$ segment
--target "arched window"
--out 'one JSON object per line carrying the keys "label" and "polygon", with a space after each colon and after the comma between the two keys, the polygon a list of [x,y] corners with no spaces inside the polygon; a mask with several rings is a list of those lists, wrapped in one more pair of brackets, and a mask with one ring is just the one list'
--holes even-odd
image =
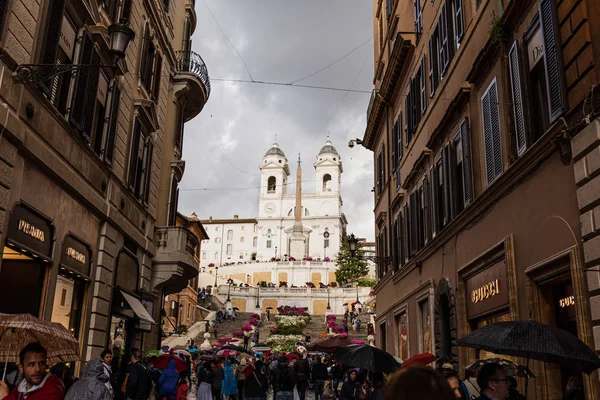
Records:
{"label": "arched window", "polygon": [[272,176],[268,178],[267,191],[267,193],[275,193],[276,189],[276,178],[273,176]]}
{"label": "arched window", "polygon": [[221,238],[220,237],[216,237],[215,239],[215,243],[220,243],[221,242]]}
{"label": "arched window", "polygon": [[218,258],[218,252],[215,252],[214,255],[214,259],[217,260]]}
{"label": "arched window", "polygon": [[202,259],[206,259],[207,255],[206,252],[203,252],[202,255]]}
{"label": "arched window", "polygon": [[227,235],[227,240],[233,240],[233,230],[228,230]]}
{"label": "arched window", "polygon": [[257,245],[257,237],[254,237],[253,240],[253,247],[256,247]]}
{"label": "arched window", "polygon": [[323,177],[323,185],[322,190],[325,192],[330,192],[331,190],[330,183],[332,179],[330,174],[325,174]]}
{"label": "arched window", "polygon": [[230,244],[228,244],[226,250],[226,255],[231,256],[232,254],[232,245]]}
{"label": "arched window", "polygon": [[244,255],[243,251],[240,251],[239,255],[239,259],[243,259]]}

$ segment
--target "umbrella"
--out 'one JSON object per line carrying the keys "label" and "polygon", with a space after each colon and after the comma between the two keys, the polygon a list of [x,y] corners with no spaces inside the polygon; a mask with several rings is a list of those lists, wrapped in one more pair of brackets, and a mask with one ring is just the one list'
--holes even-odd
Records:
{"label": "umbrella", "polygon": [[274,308],[272,307],[267,307],[266,310],[271,310]]}
{"label": "umbrella", "polygon": [[399,367],[398,363],[394,357],[385,351],[369,345],[349,345],[336,353],[335,358],[341,363],[349,366],[356,367],[373,372],[391,373]]}
{"label": "umbrella", "polygon": [[510,376],[523,377],[528,377],[535,378],[535,376],[529,368],[523,365],[518,364],[510,360],[502,358],[489,358],[485,359],[480,359],[475,361],[466,367],[466,371],[473,373],[478,371],[483,365],[491,363],[496,363],[500,365],[508,372]]}
{"label": "umbrella", "polygon": [[525,321],[502,322],[490,324],[475,330],[458,341],[458,345],[480,349],[495,353],[508,355],[558,364],[580,372],[589,374],[600,367],[600,359],[595,352],[578,338],[567,331],[540,323],[536,321],[529,320]]}
{"label": "umbrella", "polygon": [[397,356],[393,356],[393,358],[397,361],[399,365],[402,365],[403,364],[403,360],[399,357]]}
{"label": "umbrella", "polygon": [[235,311],[239,311],[239,309],[240,308],[236,307],[231,308]]}
{"label": "umbrella", "polygon": [[252,346],[251,350],[254,352],[265,352],[271,350],[271,347],[265,344],[259,343]]}
{"label": "umbrella", "polygon": [[176,355],[177,354],[181,354],[186,356],[191,357],[190,351],[189,353],[188,351],[181,349],[177,349],[179,350],[175,350]]}
{"label": "umbrella", "polygon": [[307,349],[310,351],[320,351],[330,353],[335,353],[344,348],[352,344],[350,339],[341,337],[337,335],[336,337],[332,337],[322,341],[309,345]]}
{"label": "umbrella", "polygon": [[177,372],[182,372],[188,369],[186,362],[180,358],[173,354],[164,354],[153,360],[154,367],[161,369],[167,369],[170,360],[175,360],[175,368]]}
{"label": "umbrella", "polygon": [[211,322],[216,323],[220,322],[219,321],[215,319],[214,319],[212,320],[211,321]]}
{"label": "umbrella", "polygon": [[190,348],[189,350],[189,354],[190,353],[192,354],[197,352],[198,350],[195,348]]}
{"label": "umbrella", "polygon": [[47,321],[41,320],[29,314],[0,314],[0,361],[6,362],[2,379],[4,379],[8,362],[19,363],[19,353],[23,347],[32,342],[40,342],[43,347],[47,350],[47,359],[50,364],[61,362],[79,361],[79,348],[77,340],[60,324]]}
{"label": "umbrella", "polygon": [[210,361],[214,360],[214,357],[210,355],[201,355],[200,358],[201,361]]}
{"label": "umbrella", "polygon": [[402,366],[402,368],[407,368],[411,366],[418,365],[423,365],[425,366],[432,362],[436,361],[436,357],[430,353],[428,352],[424,352],[411,357],[403,361]]}
{"label": "umbrella", "polygon": [[250,354],[250,352],[246,349],[244,347],[238,346],[231,344],[227,344],[221,347],[222,350],[234,350],[241,353],[246,353]]}
{"label": "umbrella", "polygon": [[238,352],[234,350],[230,350],[226,349],[225,350],[221,350],[216,353],[216,356],[221,357],[225,357],[236,356]]}
{"label": "umbrella", "polygon": [[246,358],[246,359],[250,359],[252,357],[251,355],[246,353],[243,353],[238,356],[238,357],[240,360]]}
{"label": "umbrella", "polygon": [[150,350],[146,353],[147,356],[156,355],[154,356],[159,356],[160,354],[160,350]]}

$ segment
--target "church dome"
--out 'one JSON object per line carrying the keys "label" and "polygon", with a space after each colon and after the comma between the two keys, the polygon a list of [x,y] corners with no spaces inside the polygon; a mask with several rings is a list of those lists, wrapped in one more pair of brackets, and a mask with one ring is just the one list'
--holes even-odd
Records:
{"label": "church dome", "polygon": [[327,140],[327,141],[323,147],[321,149],[318,155],[327,154],[332,154],[340,156],[339,155],[339,154],[334,146],[333,146],[331,141],[329,140]]}
{"label": "church dome", "polygon": [[278,143],[274,143],[270,149],[266,152],[265,156],[275,155],[283,157],[285,157],[285,155],[284,153],[279,146]]}

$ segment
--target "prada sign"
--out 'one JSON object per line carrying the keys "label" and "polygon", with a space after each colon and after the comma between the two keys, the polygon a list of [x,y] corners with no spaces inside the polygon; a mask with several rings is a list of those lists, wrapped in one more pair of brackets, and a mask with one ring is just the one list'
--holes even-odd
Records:
{"label": "prada sign", "polygon": [[22,204],[17,204],[12,210],[8,226],[8,242],[18,248],[34,253],[47,259],[50,259],[52,255],[53,235],[53,229],[51,221]]}
{"label": "prada sign", "polygon": [[465,279],[467,314],[468,319],[479,317],[488,314],[499,311],[508,306],[508,297],[507,282],[505,262],[503,260],[479,271],[475,274]]}
{"label": "prada sign", "polygon": [[67,235],[64,240],[62,247],[61,259],[60,261],[63,266],[67,267],[71,270],[80,274],[86,277],[90,277],[91,253],[90,246],[82,241],[71,235]]}

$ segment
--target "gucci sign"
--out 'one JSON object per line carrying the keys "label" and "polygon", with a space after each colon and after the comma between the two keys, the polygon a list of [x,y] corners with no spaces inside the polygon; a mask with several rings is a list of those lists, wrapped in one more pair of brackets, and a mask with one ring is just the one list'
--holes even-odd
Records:
{"label": "gucci sign", "polygon": [[499,287],[499,283],[498,279],[490,282],[478,288],[472,290],[471,295],[471,299],[473,303],[477,303],[484,300],[494,296],[500,293]]}
{"label": "gucci sign", "polygon": [[564,308],[572,306],[575,304],[574,296],[572,295],[561,299],[559,299],[559,306],[562,308]]}

